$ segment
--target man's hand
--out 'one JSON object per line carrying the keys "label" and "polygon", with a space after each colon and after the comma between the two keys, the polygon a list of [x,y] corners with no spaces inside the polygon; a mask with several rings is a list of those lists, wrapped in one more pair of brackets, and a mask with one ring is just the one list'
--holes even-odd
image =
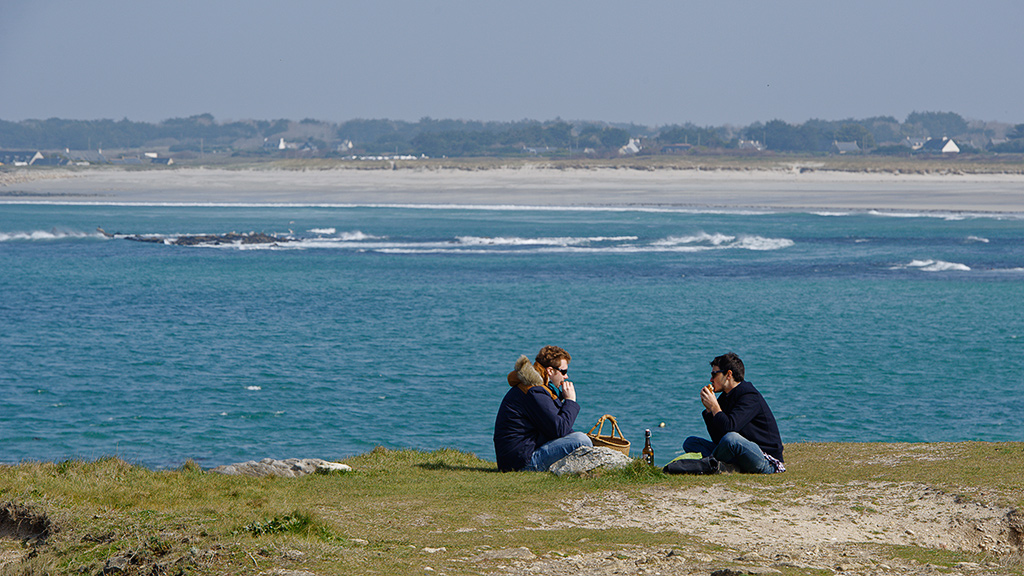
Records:
{"label": "man's hand", "polygon": [[710,384],[705,386],[701,389],[700,396],[701,402],[712,416],[722,411],[713,390],[712,386]]}
{"label": "man's hand", "polygon": [[562,390],[563,396],[565,400],[569,400],[576,401],[576,395],[574,386],[573,382],[566,380],[562,381]]}

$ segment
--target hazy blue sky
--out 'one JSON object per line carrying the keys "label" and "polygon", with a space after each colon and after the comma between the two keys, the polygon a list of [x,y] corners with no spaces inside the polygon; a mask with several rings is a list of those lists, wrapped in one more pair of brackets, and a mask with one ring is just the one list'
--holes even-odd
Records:
{"label": "hazy blue sky", "polygon": [[309,118],[339,122],[355,118],[417,119],[424,117],[476,120],[598,120],[658,125],[693,122],[699,125],[744,124],[779,119],[798,124],[812,118],[835,120],[888,114],[902,120],[912,111],[956,112],[969,119],[1024,123],[1024,1],[949,0],[609,1],[460,0],[324,1],[115,1],[0,0],[0,120],[43,118],[160,120],[209,112],[219,120]]}

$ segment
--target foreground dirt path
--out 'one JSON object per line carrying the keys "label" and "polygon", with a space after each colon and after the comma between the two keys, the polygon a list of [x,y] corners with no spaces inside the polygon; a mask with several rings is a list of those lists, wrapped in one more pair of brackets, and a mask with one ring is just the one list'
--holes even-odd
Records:
{"label": "foreground dirt path", "polygon": [[982,554],[983,562],[958,562],[952,574],[1018,574],[1024,542],[1024,516],[1020,512],[984,503],[985,493],[971,500],[916,483],[855,483],[825,486],[809,496],[802,490],[790,485],[773,486],[751,485],[647,489],[641,497],[630,497],[622,493],[608,493],[561,504],[566,519],[539,529],[577,527],[594,529],[616,527],[680,534],[682,546],[671,549],[628,549],[614,553],[536,558],[525,549],[504,552],[506,562],[497,568],[502,574],[721,574],[824,573],[874,574],[931,574],[950,571],[916,560],[892,560],[880,545],[901,545],[929,549]]}

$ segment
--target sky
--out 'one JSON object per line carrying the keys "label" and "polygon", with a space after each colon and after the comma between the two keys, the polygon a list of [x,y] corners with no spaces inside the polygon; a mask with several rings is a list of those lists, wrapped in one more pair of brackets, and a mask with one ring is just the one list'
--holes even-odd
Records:
{"label": "sky", "polygon": [[696,1],[516,0],[238,1],[0,0],[0,119],[105,119],[156,122],[210,112],[219,122],[252,119],[311,119],[339,122],[360,118],[416,121],[422,118],[494,121],[538,120],[599,121],[657,126],[691,123],[701,126],[744,125],[778,119],[797,125],[810,119],[837,120],[891,115],[902,122],[910,112],[955,112],[967,119],[1024,124],[1024,3],[1019,0],[858,0]]}

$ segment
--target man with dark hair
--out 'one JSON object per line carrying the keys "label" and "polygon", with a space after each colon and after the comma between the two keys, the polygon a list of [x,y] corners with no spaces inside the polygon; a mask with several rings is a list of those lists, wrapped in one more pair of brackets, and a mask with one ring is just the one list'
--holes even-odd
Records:
{"label": "man with dark hair", "polygon": [[573,383],[567,379],[569,355],[565,350],[556,346],[544,346],[537,355],[533,364],[524,356],[520,356],[513,371],[508,374],[507,380],[511,388],[506,394],[497,413],[494,432],[494,443],[498,468],[502,471],[545,471],[555,462],[582,446],[593,446],[590,438],[585,433],[573,431],[573,425],[581,407],[576,402],[576,393]]}
{"label": "man with dark hair", "polygon": [[784,472],[783,455],[783,445],[776,421],[765,399],[750,382],[746,381],[743,362],[736,354],[730,352],[711,360],[711,383],[701,389],[700,398],[705,408],[702,415],[711,440],[695,437],[686,438],[683,446],[685,452],[696,452],[747,473],[769,473]]}

